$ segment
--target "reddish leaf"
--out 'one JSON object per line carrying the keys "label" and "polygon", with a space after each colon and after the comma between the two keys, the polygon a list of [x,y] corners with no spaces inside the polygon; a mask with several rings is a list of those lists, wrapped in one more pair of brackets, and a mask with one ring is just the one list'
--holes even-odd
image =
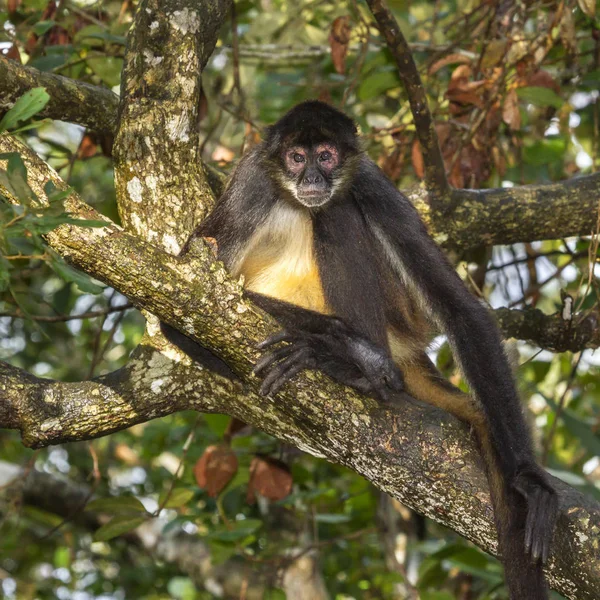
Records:
{"label": "reddish leaf", "polygon": [[21,4],[21,0],[8,0],[7,7],[8,13],[11,14],[15,12],[20,5]]}
{"label": "reddish leaf", "polygon": [[345,73],[345,60],[347,55],[351,32],[350,21],[350,17],[347,15],[336,18],[333,22],[330,31],[329,40],[331,51],[332,61],[337,72],[341,74]]}
{"label": "reddish leaf", "polygon": [[542,69],[528,76],[526,80],[526,86],[535,87],[544,87],[552,90],[557,93],[561,92],[560,91],[560,86],[557,81],[556,82],[549,72]]}
{"label": "reddish leaf", "polygon": [[420,147],[420,145],[417,139],[415,139],[412,146],[411,158],[413,167],[417,176],[421,179],[423,178],[425,173],[423,156]]}
{"label": "reddish leaf", "polygon": [[22,62],[21,59],[19,51],[17,46],[15,42],[9,47],[8,51],[3,55],[8,59],[10,59],[20,63]]}
{"label": "reddish leaf", "polygon": [[473,105],[483,109],[484,103],[481,94],[483,93],[486,80],[470,81],[473,72],[470,67],[466,65],[460,65],[454,71],[451,77],[446,94],[446,97],[452,102],[459,103],[465,105]]}
{"label": "reddish leaf", "polygon": [[518,130],[521,126],[521,117],[518,104],[518,97],[515,89],[511,89],[508,93],[505,98],[502,111],[502,117],[504,122],[508,125],[511,130]]}
{"label": "reddish leaf", "polygon": [[77,158],[89,158],[93,156],[97,153],[97,142],[95,138],[92,134],[86,133],[83,137],[78,148],[77,153]]}
{"label": "reddish leaf", "polygon": [[195,465],[194,472],[198,486],[206,489],[209,496],[216,497],[226,486],[231,480],[237,471],[238,466],[238,462],[234,452],[230,449],[224,446],[218,446],[214,445],[208,447]]}
{"label": "reddish leaf", "polygon": [[71,39],[66,29],[60,26],[54,25],[46,35],[46,46],[62,45],[66,45],[70,43]]}
{"label": "reddish leaf", "polygon": [[253,503],[256,498],[255,494],[257,493],[273,501],[278,501],[288,496],[291,492],[293,480],[288,468],[285,464],[278,460],[266,457],[255,457],[252,461],[250,468],[250,479],[248,484],[247,499],[248,503]]}

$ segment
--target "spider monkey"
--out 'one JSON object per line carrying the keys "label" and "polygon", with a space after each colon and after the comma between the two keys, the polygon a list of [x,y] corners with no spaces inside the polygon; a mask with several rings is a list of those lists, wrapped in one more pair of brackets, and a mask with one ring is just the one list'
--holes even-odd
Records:
{"label": "spider monkey", "polygon": [[[506,579],[512,600],[544,600],[549,598],[542,567],[547,560],[558,510],[557,495],[544,470],[537,465],[510,367],[504,353],[499,333],[486,308],[470,293],[428,233],[412,204],[362,151],[354,122],[335,108],[318,101],[307,101],[293,108],[266,131],[265,139],[242,158],[216,207],[194,233],[182,251],[187,252],[196,237],[216,238],[219,258],[234,276],[244,275],[247,297],[276,318],[284,329],[260,344],[266,351],[253,369],[264,378],[260,389],[263,394],[276,393],[286,381],[305,368],[320,369],[342,383],[389,402],[400,391],[444,409],[470,424],[475,431],[486,463]],[[440,327],[446,334],[473,393],[469,396],[449,383],[426,356],[430,323]],[[182,335],[166,326],[166,335],[181,347]]]}

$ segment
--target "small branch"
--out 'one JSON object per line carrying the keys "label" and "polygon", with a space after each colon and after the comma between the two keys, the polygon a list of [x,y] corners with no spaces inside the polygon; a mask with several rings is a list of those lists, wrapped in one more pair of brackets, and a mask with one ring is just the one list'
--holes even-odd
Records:
{"label": "small branch", "polygon": [[58,315],[54,316],[36,315],[25,315],[18,311],[14,313],[0,312],[0,317],[4,317],[28,319],[38,322],[63,322],[82,319],[89,319],[110,314],[116,312],[125,311],[134,307],[130,302],[122,305],[110,307],[106,309],[91,311],[74,315]]}
{"label": "small branch", "polygon": [[115,131],[118,105],[118,96],[108,89],[92,85],[65,77],[42,72],[34,68],[21,65],[17,62],[0,57],[0,112],[9,109],[22,94],[33,88],[41,86],[45,87],[50,97],[49,103],[39,114],[44,117],[76,123],[98,132],[111,133]]}
{"label": "small branch", "polygon": [[512,337],[553,352],[563,352],[567,351],[576,352],[589,348],[600,348],[600,325],[598,315],[594,313],[574,313],[572,320],[564,320],[560,312],[550,315],[545,315],[540,309],[529,308],[522,310],[517,310],[506,308],[500,308],[493,311],[498,324],[506,337]]}
{"label": "small branch", "polygon": [[446,176],[445,167],[431,113],[429,109],[425,90],[408,44],[396,20],[383,0],[366,0],[392,55],[396,61],[399,75],[409,100],[422,153],[425,167],[425,184],[431,196],[431,200],[434,206],[438,205],[443,208],[443,200],[449,195],[450,189]]}

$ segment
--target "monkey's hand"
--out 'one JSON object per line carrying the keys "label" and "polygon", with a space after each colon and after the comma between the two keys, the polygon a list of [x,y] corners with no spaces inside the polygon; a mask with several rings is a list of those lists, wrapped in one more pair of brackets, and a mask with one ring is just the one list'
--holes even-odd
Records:
{"label": "monkey's hand", "polygon": [[546,563],[549,555],[554,529],[558,514],[558,499],[556,491],[552,485],[546,472],[538,464],[530,463],[519,468],[511,486],[516,492],[524,498],[527,504],[527,516],[525,526],[525,552],[530,556],[532,561]]}
{"label": "monkey's hand", "polygon": [[303,369],[321,369],[341,383],[358,389],[364,393],[373,393],[385,402],[389,401],[389,392],[402,392],[404,387],[402,374],[389,355],[387,351],[360,335],[341,331],[324,333],[282,330],[259,344],[259,348],[265,349],[281,342],[288,342],[286,346],[266,353],[257,363],[254,369],[254,374],[266,373],[260,389],[260,394],[276,393],[286,382]]}

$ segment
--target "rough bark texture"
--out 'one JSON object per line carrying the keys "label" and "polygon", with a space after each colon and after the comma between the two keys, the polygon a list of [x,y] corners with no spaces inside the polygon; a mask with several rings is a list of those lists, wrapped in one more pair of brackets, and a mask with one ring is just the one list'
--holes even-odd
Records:
{"label": "rough bark texture", "polygon": [[538,309],[530,308],[523,310],[513,310],[506,308],[499,308],[493,312],[505,336],[526,341],[541,348],[555,352],[577,352],[587,348],[596,348],[600,346],[600,326],[597,313],[577,313],[570,319],[564,319],[561,313],[547,315]]}
{"label": "rough bark texture", "polygon": [[204,217],[214,198],[205,176],[199,151],[198,112],[201,90],[201,73],[216,44],[218,31],[231,4],[230,0],[206,2],[201,10],[185,0],[144,0],[136,12],[129,34],[121,85],[120,123],[114,149],[116,188],[121,219],[125,228],[177,255],[196,223]]}
{"label": "rough bark texture", "polygon": [[11,107],[20,96],[32,88],[43,86],[50,96],[50,100],[39,116],[76,123],[98,132],[113,133],[116,127],[117,119],[118,96],[108,89],[99,87],[58,75],[41,72],[37,69],[21,65],[14,61],[0,57],[0,116]]}

